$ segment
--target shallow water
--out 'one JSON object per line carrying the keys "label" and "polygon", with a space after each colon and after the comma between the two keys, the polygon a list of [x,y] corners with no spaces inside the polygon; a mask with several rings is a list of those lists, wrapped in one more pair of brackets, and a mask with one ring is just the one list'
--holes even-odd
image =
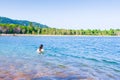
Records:
{"label": "shallow water", "polygon": [[[79,79],[86,80],[119,80],[120,78],[120,37],[95,37],[65,36],[49,36],[29,37],[17,37],[13,36],[9,37],[1,36],[0,39],[0,79],[9,80],[81,80]],[[40,44],[44,45],[45,52],[42,54],[38,54],[36,51]]]}

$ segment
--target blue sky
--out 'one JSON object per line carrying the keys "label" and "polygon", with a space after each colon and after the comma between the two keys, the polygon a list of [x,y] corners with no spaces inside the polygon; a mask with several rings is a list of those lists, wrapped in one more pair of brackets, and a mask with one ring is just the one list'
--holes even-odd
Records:
{"label": "blue sky", "polygon": [[108,29],[112,28],[117,29],[115,28],[120,28],[120,0],[0,0],[0,16],[8,17],[13,19],[28,20],[45,24],[51,27],[59,28],[76,29]]}

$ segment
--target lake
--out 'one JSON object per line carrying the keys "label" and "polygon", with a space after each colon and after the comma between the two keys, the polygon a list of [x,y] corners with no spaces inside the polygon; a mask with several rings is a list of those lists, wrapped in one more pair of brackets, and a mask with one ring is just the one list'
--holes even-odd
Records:
{"label": "lake", "polygon": [[[84,36],[25,36],[1,36],[0,39],[0,80],[51,80],[120,80],[120,37],[104,37]],[[41,44],[45,45],[44,46],[44,50],[45,50],[43,54],[38,54],[36,51],[40,45]]]}

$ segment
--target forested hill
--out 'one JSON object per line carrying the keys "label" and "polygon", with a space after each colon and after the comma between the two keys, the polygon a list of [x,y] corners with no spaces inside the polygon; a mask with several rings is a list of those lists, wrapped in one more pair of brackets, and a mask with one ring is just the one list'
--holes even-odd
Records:
{"label": "forested hill", "polygon": [[35,22],[26,21],[22,20],[15,20],[3,17],[0,17],[0,35],[3,34],[36,34],[40,35],[38,34],[43,35],[111,35],[115,36],[113,35],[119,35],[120,37],[120,29],[111,29],[107,30],[105,29],[106,30],[94,29],[88,29],[84,30],[84,29],[77,30],[67,29],[63,29],[51,28],[45,25],[40,24]]}
{"label": "forested hill", "polygon": [[32,25],[37,27],[44,28],[49,28],[47,27],[49,26],[45,25],[35,22],[33,22],[25,20],[16,20],[5,17],[0,17],[0,24],[16,24],[25,26],[29,26],[31,22],[32,24]]}

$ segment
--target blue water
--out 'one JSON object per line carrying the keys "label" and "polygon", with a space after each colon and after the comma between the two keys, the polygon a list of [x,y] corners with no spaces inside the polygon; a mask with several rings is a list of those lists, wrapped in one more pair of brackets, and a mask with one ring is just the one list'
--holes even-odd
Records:
{"label": "blue water", "polygon": [[[0,79],[9,80],[14,80],[12,79],[21,80],[78,80],[82,79],[89,80],[120,80],[120,37],[90,37],[70,36],[44,36],[28,37],[8,36],[10,37],[1,36],[0,39]],[[44,45],[45,52],[42,54],[38,54],[36,51],[40,44]]]}

